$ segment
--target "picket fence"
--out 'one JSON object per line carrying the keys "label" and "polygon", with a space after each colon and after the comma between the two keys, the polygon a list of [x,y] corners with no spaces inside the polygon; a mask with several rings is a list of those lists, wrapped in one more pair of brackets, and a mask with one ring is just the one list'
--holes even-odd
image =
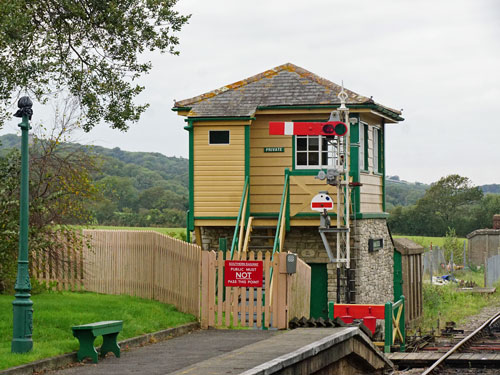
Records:
{"label": "picket fence", "polygon": [[40,254],[32,257],[32,273],[37,280],[48,284],[59,290],[84,290],[108,294],[125,294],[154,300],[175,305],[179,311],[192,314],[199,318],[200,314],[200,293],[201,247],[152,231],[84,230],[83,234],[89,244],[81,252],[68,249]]}
{"label": "picket fence", "polygon": [[286,274],[286,259],[287,253],[277,253],[272,258],[270,252],[243,252],[239,255],[235,255],[232,260],[254,260],[263,262],[263,287],[224,287],[224,269],[225,259],[231,259],[229,250],[224,257],[224,252],[204,251],[202,255],[202,301],[201,324],[202,328],[222,326],[227,327],[234,326],[287,329],[290,318],[304,316],[309,317],[310,299],[311,268],[301,260],[297,260],[297,272],[292,274]]}

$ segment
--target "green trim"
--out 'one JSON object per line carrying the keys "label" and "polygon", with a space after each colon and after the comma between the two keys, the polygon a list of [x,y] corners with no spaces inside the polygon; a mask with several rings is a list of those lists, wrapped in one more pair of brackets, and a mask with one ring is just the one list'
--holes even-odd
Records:
{"label": "green trim", "polygon": [[290,176],[316,176],[320,170],[325,170],[323,169],[295,169],[290,171],[289,172]]}
{"label": "green trim", "polygon": [[369,170],[365,169],[360,169],[360,172],[369,174],[370,173]]}
{"label": "green trim", "polygon": [[191,243],[191,231],[189,230],[190,216],[190,210],[187,210],[186,213],[186,242]]}
{"label": "green trim", "polygon": [[389,217],[389,213],[383,212],[379,213],[362,213],[356,214],[355,219],[385,219]]}
{"label": "green trim", "polygon": [[[359,164],[360,147],[364,146],[360,144],[360,118],[359,114],[353,114],[348,117],[351,118],[357,119],[356,123],[350,125],[350,176],[352,176],[353,182],[360,182],[360,172]],[[358,186],[351,189],[352,192],[351,201],[354,205],[354,214],[356,215],[360,213],[360,194],[361,188],[362,187]]]}
{"label": "green trim", "polygon": [[235,216],[197,216],[193,218],[196,220],[235,220],[238,218]]}
{"label": "green trim", "polygon": [[[397,121],[404,121],[404,119],[397,113],[389,110],[379,105],[372,103],[368,103],[364,104],[347,104],[348,109],[373,109]],[[262,106],[258,106],[257,110],[283,109],[337,109],[341,105],[326,104],[328,105],[296,105],[298,106],[290,105]]]}
{"label": "green trim", "polygon": [[260,212],[258,213],[251,213],[251,216],[256,217],[271,217],[276,218],[280,215],[279,214],[277,211],[276,213],[270,212]]}
{"label": "green trim", "polygon": [[240,117],[190,117],[184,120],[184,121],[188,122],[199,121],[207,121],[205,122],[214,121],[232,121],[236,120],[247,121],[255,120],[255,117],[247,116],[242,116]]}
{"label": "green trim", "polygon": [[[245,137],[245,176],[248,180],[250,183],[250,163],[251,159],[250,154],[250,125],[245,125],[244,133]],[[250,215],[251,206],[249,205],[251,204],[250,199],[250,194],[248,194],[247,202],[247,206],[245,218],[245,223],[249,223],[248,222]],[[247,188],[250,189],[250,187]]]}
{"label": "green trim", "polygon": [[[297,213],[291,218],[302,218],[300,217],[309,218],[319,218],[321,214],[319,213]],[[336,213],[328,213],[328,217],[329,216],[333,218],[336,218]]]}
{"label": "green trim", "polygon": [[385,121],[382,121],[381,128],[381,137],[379,147],[381,150],[379,158],[381,161],[382,183],[382,189],[383,193],[382,202],[382,206],[384,213],[386,210],[386,187],[385,166]]}
{"label": "green trim", "polygon": [[292,170],[295,170],[295,165],[296,159],[295,161],[296,147],[296,139],[295,135],[292,135]]}
{"label": "green trim", "polygon": [[286,231],[290,231],[290,172],[289,168],[285,168],[285,181],[288,181],[286,195],[287,193],[287,204],[285,208],[285,218],[286,222],[285,223]]}
{"label": "green trim", "polygon": [[189,132],[189,211],[188,230],[193,231],[194,229],[194,136],[193,125],[191,121],[188,121],[188,126],[183,128]]}
{"label": "green trim", "polygon": [[363,170],[369,171],[369,125],[364,123],[363,122],[363,127],[364,137],[363,141],[364,145],[363,144],[364,150],[364,166]]}
{"label": "green trim", "polygon": [[184,111],[190,111],[191,109],[191,107],[174,107],[170,109],[175,112]]}

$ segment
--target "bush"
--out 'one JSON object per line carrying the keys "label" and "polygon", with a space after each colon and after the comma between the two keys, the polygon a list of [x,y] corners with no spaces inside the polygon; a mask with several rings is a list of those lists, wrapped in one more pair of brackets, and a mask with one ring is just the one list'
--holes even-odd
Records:
{"label": "bush", "polygon": [[444,241],[443,246],[445,250],[445,258],[447,262],[451,262],[451,256],[453,253],[453,262],[460,265],[464,264],[463,253],[463,242],[458,239],[454,228],[448,228]]}

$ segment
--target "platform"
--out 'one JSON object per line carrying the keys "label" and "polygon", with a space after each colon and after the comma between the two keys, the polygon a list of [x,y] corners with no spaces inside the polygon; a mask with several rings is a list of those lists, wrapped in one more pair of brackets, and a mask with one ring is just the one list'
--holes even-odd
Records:
{"label": "platform", "polygon": [[353,369],[358,373],[382,374],[384,369],[393,367],[392,363],[373,345],[369,338],[356,327],[339,327],[335,328],[302,328],[276,335],[268,339],[257,342],[233,351],[195,364],[174,372],[175,375],[187,374],[192,375],[213,375],[232,374],[255,375],[289,373],[306,375],[321,370],[325,370],[335,373],[350,373],[349,369]]}

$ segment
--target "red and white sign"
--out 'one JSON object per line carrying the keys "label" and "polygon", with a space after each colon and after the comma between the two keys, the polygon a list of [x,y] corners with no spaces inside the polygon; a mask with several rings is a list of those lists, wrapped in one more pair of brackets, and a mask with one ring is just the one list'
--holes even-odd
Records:
{"label": "red and white sign", "polygon": [[311,202],[311,210],[322,212],[326,209],[327,210],[332,210],[333,208],[333,201],[331,197],[327,194],[323,193],[320,193],[313,197],[313,198]]}
{"label": "red and white sign", "polygon": [[224,283],[225,287],[262,287],[263,279],[263,261],[246,261],[226,260],[225,262]]}
{"label": "red and white sign", "polygon": [[269,135],[317,135],[334,136],[332,135],[342,136],[347,133],[347,126],[343,123],[339,121],[330,121],[326,122],[269,122]]}

